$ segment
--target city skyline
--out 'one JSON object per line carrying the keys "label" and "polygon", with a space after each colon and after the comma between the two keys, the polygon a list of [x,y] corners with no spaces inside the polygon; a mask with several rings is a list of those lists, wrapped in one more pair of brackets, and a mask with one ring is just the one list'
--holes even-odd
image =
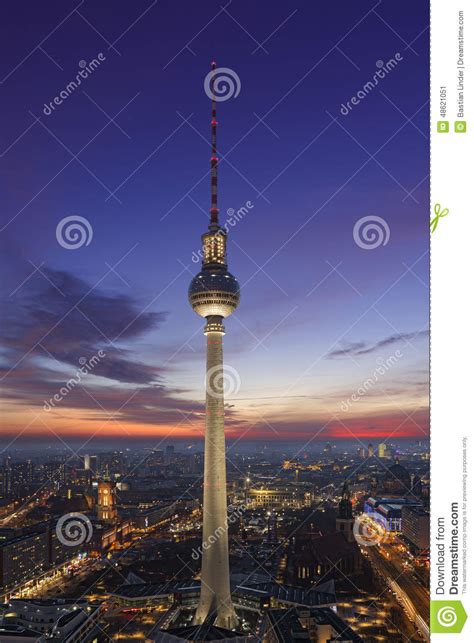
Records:
{"label": "city skyline", "polygon": [[[6,252],[1,373],[5,392],[1,442],[36,438],[59,445],[67,438],[201,440],[204,430],[202,339],[184,297],[191,274],[196,273],[199,235],[207,206],[209,145],[206,126],[209,101],[203,86],[211,58],[235,71],[241,85],[239,95],[224,102],[225,118],[220,133],[221,216],[242,212],[232,229],[231,253],[244,293],[243,304],[230,321],[225,361],[238,375],[227,398],[226,433],[231,440],[371,440],[428,439],[428,289],[428,217],[428,104],[423,102],[428,81],[427,10],[410,6],[408,23],[402,11],[364,2],[340,12],[327,6],[321,10],[301,5],[291,12],[284,3],[275,3],[267,33],[260,26],[262,7],[210,6],[208,15],[193,6],[185,17],[175,8],[162,13],[153,8],[111,47],[81,18],[101,25],[111,43],[141,14],[106,16],[103,8],[85,6],[47,39],[44,48],[63,70],[39,51],[19,65],[29,37],[16,27],[14,9],[8,37],[17,36],[2,63],[3,92],[9,127],[3,135],[2,163],[9,183],[0,235]],[[71,252],[56,241],[56,227],[64,217],[85,216],[94,231],[89,244]],[[382,217],[391,229],[387,244],[368,251],[355,243],[353,232],[358,219],[371,215]],[[80,60],[94,60],[103,49],[106,58],[79,90],[49,115],[43,110],[75,74]],[[346,116],[339,110],[377,71],[377,63],[392,60],[398,51],[403,58],[379,86]],[[190,35],[213,18],[212,38],[197,38],[192,54],[159,27],[160,19]],[[104,354],[86,377],[47,412],[43,408],[81,366],[80,359],[92,360],[101,350]],[[38,12],[38,31],[45,34],[69,12],[60,17],[49,7]],[[285,24],[259,49],[236,22],[262,41],[286,19]],[[384,372],[372,386],[363,386],[383,366]],[[86,144],[82,165],[72,158]]]}

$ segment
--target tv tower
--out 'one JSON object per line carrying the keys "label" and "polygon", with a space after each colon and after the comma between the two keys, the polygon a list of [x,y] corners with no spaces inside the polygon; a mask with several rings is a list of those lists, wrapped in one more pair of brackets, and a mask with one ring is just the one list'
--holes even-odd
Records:
{"label": "tv tower", "polygon": [[202,624],[209,615],[216,614],[215,625],[231,630],[238,625],[238,621],[232,602],[230,590],[227,509],[223,381],[223,337],[225,333],[223,322],[237,307],[240,299],[240,289],[236,278],[227,271],[226,247],[227,235],[225,230],[220,227],[218,218],[219,212],[217,201],[217,134],[216,103],[214,88],[216,63],[212,62],[211,69],[215,72],[211,78],[212,106],[211,132],[212,138],[211,173],[211,199],[209,230],[202,235],[203,257],[201,270],[192,280],[188,290],[189,301],[195,312],[206,319],[204,333],[207,339],[206,384],[206,410],[203,509],[203,539],[200,600],[194,619],[194,624]]}

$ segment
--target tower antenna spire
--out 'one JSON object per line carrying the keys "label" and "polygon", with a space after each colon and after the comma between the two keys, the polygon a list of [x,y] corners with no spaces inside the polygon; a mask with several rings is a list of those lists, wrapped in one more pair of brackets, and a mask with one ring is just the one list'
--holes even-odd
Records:
{"label": "tower antenna spire", "polygon": [[211,136],[212,153],[211,160],[211,197],[210,220],[210,229],[218,229],[218,217],[219,211],[217,203],[217,166],[218,162],[217,151],[217,123],[216,100],[214,84],[215,82],[215,71],[217,67],[217,64],[214,60],[211,64],[211,69],[213,72],[211,79],[212,103]]}

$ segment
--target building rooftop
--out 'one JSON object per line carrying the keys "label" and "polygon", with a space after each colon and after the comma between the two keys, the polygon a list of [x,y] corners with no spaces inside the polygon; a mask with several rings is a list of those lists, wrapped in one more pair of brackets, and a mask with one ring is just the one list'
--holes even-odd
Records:
{"label": "building rooftop", "polygon": [[260,595],[262,598],[267,596],[288,604],[310,606],[331,605],[336,603],[336,597],[334,593],[322,592],[316,588],[310,589],[304,589],[281,584],[274,582],[265,582],[261,583],[245,585],[240,585],[235,588],[235,594]]}
{"label": "building rooftop", "polygon": [[[237,639],[242,637],[242,634],[228,630],[206,623],[201,625],[175,628],[166,631],[166,635],[176,637],[177,640],[194,641],[225,641],[231,639]],[[159,641],[161,639],[157,638],[155,640]]]}
{"label": "building rooftop", "polygon": [[12,598],[7,602],[11,605],[25,604],[37,607],[52,607],[85,606],[89,605],[87,599],[78,599],[70,598],[72,599],[60,598],[39,599],[31,598]]}
{"label": "building rooftop", "polygon": [[42,637],[42,634],[36,631],[17,625],[0,625],[0,641],[8,640],[12,638],[25,639],[31,638],[32,641],[40,641]]}
{"label": "building rooftop", "polygon": [[347,623],[342,619],[330,608],[318,608],[306,610],[306,609],[291,608],[289,609],[270,609],[267,613],[268,622],[267,627],[280,643],[289,643],[296,640],[312,640],[309,629],[305,625],[308,619],[314,624],[321,626],[327,625],[331,626],[333,633],[329,640],[334,641],[353,641],[357,643],[363,643],[363,639],[351,629]]}
{"label": "building rooftop", "polygon": [[180,581],[161,583],[138,583],[121,585],[112,595],[127,598],[138,598],[156,596],[166,596],[173,593],[192,592],[197,592],[200,588],[200,582],[191,580],[187,582]]}
{"label": "building rooftop", "polygon": [[[294,605],[315,606],[336,604],[336,595],[332,592],[320,591],[316,588],[310,589],[304,589],[281,584],[274,582],[259,582],[239,585],[233,589],[232,594],[238,595],[251,596],[259,598],[271,597],[282,602]],[[131,600],[149,597],[165,597],[175,593],[198,593],[200,586],[199,581],[191,581],[186,582],[180,581],[172,583],[155,584],[151,583],[124,584],[113,592],[114,596]]]}
{"label": "building rooftop", "polygon": [[414,505],[416,506],[412,506],[402,507],[407,511],[409,511],[418,515],[419,516],[428,516],[430,515],[428,510],[423,506],[419,505]]}

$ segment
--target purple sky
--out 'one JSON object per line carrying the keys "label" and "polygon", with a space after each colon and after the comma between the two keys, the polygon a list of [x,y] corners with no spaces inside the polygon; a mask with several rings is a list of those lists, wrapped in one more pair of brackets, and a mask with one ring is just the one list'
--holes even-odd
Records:
{"label": "purple sky", "polygon": [[[226,324],[225,350],[230,379],[228,434],[250,438],[293,439],[425,436],[427,431],[429,135],[429,3],[397,2],[248,2],[116,2],[66,1],[46,3],[2,3],[0,72],[3,115],[1,126],[3,294],[2,367],[6,396],[2,431],[5,438],[20,431],[57,441],[73,435],[201,437],[203,426],[204,325],[187,303],[187,285],[199,267],[192,258],[199,248],[209,206],[209,136],[210,102],[202,86],[212,60],[238,74],[240,94],[218,104],[219,192],[221,219],[250,202],[251,208],[229,234],[229,266],[242,285],[241,306]],[[55,230],[62,219],[74,215],[88,219],[94,233],[89,245],[71,251],[58,244]],[[362,217],[381,217],[390,231],[387,243],[367,251],[354,241],[354,226]],[[48,413],[42,407],[79,368],[79,358],[89,359],[103,349],[105,356],[89,375]],[[80,62],[96,59],[101,52],[105,60],[49,115],[43,110],[78,74]],[[346,116],[340,109],[398,53],[398,63]],[[378,368],[384,370],[375,383],[360,389]]]}

